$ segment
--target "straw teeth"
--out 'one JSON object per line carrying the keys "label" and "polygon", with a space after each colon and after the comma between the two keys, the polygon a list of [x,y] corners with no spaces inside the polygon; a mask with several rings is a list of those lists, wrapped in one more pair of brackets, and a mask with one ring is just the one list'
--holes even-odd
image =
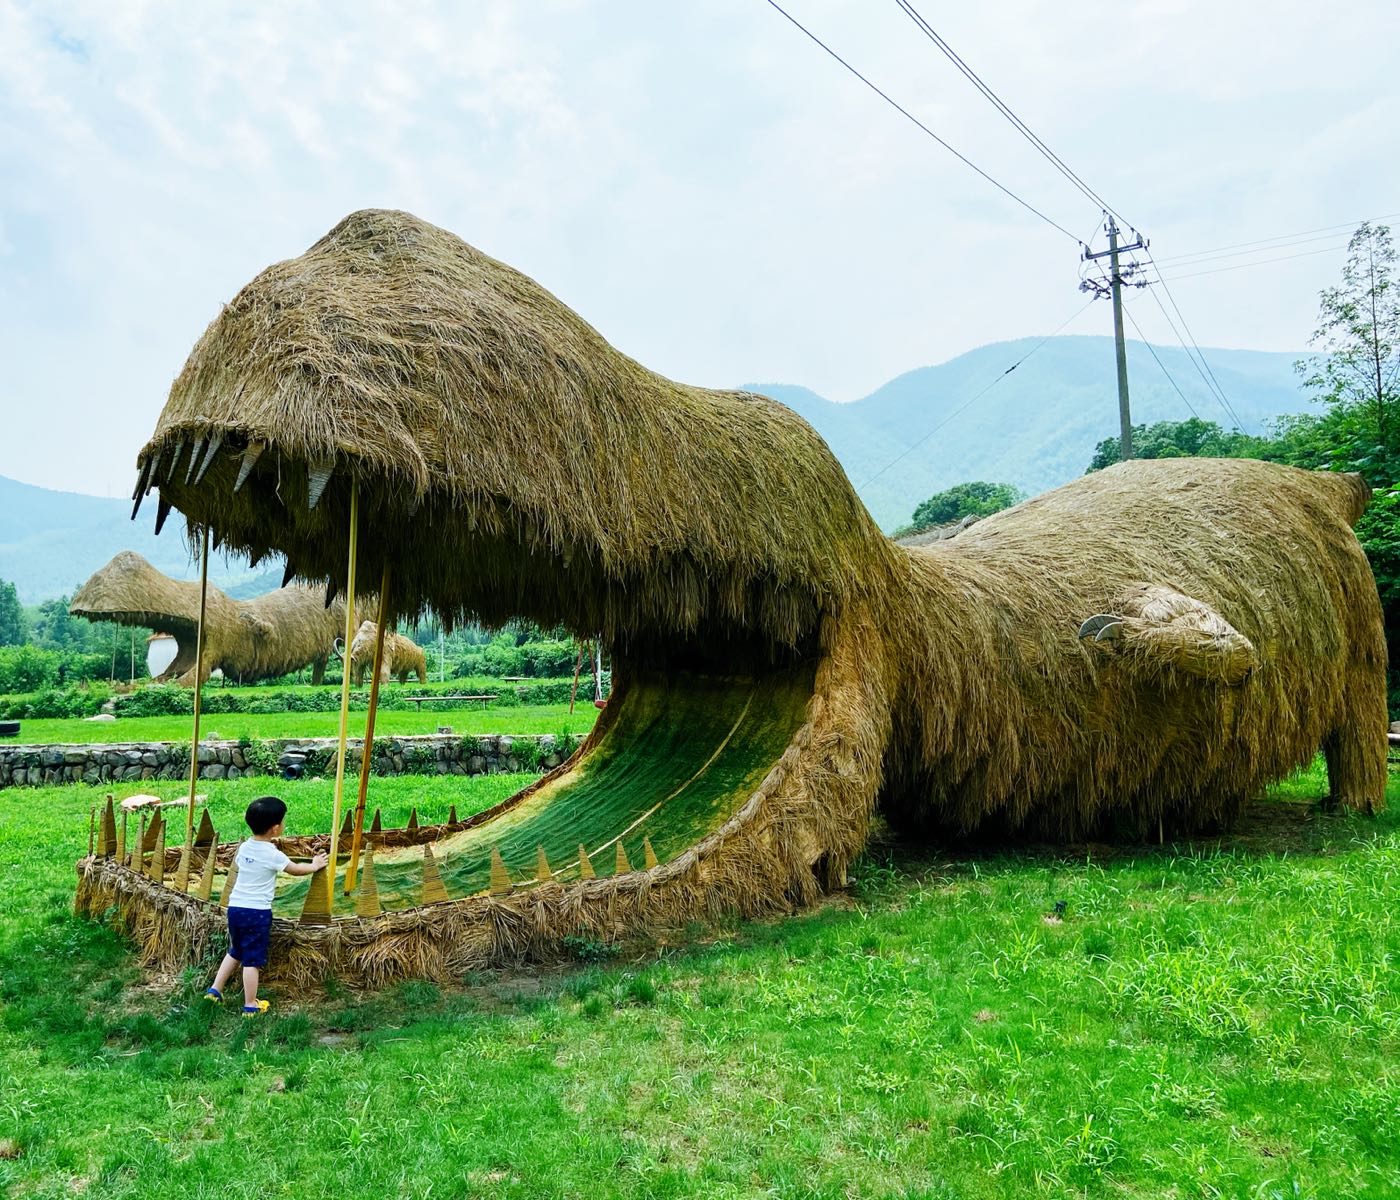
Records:
{"label": "straw teeth", "polygon": [[333,465],[313,465],[308,468],[308,512],[315,509],[333,472]]}
{"label": "straw teeth", "polygon": [[197,485],[204,476],[221,446],[223,438],[221,434],[215,433],[210,437],[208,446],[203,461],[196,474],[193,482]]}
{"label": "straw teeth", "polygon": [[235,494],[241,489],[259,458],[266,448],[265,443],[261,442],[253,442],[245,449],[233,490]]}

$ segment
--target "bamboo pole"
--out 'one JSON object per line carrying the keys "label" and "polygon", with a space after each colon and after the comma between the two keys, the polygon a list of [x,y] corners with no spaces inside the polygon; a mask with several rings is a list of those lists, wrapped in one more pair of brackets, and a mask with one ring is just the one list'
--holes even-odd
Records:
{"label": "bamboo pole", "polygon": [[362,748],[358,794],[352,832],[350,860],[345,879],[344,890],[347,896],[353,892],[357,882],[375,725],[386,634],[388,610],[387,599],[391,575],[389,563],[386,559],[382,572],[377,615],[377,631],[365,733]]}
{"label": "bamboo pole", "polygon": [[207,523],[203,526],[201,538],[201,566],[199,619],[197,634],[193,707],[193,725],[189,790],[185,826],[185,844],[189,845],[193,839],[193,817],[199,768],[198,755],[200,736],[204,633],[206,615],[209,542],[209,528]]}
{"label": "bamboo pole", "polygon": [[[339,721],[338,750],[328,862],[332,885],[336,867],[347,749],[348,715],[350,696],[350,649],[354,634],[358,524],[358,482],[352,477],[350,491],[349,540],[345,602],[346,621],[344,642],[343,675]],[[327,897],[333,892],[333,886],[327,889]]]}
{"label": "bamboo pole", "polygon": [[574,711],[575,701],[581,669],[584,651],[586,643],[580,642],[579,644],[570,696],[570,702],[569,711],[571,715]]}

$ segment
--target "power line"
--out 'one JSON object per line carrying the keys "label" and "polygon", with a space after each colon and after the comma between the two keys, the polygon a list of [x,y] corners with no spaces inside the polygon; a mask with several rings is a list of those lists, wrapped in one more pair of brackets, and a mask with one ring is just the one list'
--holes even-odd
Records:
{"label": "power line", "polygon": [[1130,308],[1125,305],[1124,311],[1142,341],[1171,385],[1193,416],[1200,420],[1200,415],[1175,380],[1158,355],[1155,349],[1141,329],[1132,313]]}
{"label": "power line", "polygon": [[1186,258],[1195,258],[1202,255],[1251,246],[1263,246],[1267,249],[1285,248],[1281,246],[1265,246],[1266,243],[1291,241],[1309,234],[1323,234],[1340,230],[1353,230],[1361,224],[1385,220],[1400,217],[1398,212],[1335,225],[1262,239],[1256,241],[1237,243],[1205,250],[1166,257],[1162,262],[1171,262]]}
{"label": "power line", "polygon": [[1057,155],[1026,124],[976,73],[933,28],[914,7],[910,0],[896,0],[897,4],[925,35],[1013,126],[1073,185],[1087,198],[1103,210],[1113,215],[1125,226],[1132,226],[1091,188]]}
{"label": "power line", "polygon": [[1300,246],[1323,241],[1333,242],[1338,236],[1338,232],[1334,231],[1328,233],[1284,242],[1274,245],[1260,246],[1221,253],[1203,253],[1192,256],[1178,256],[1163,261],[1172,263],[1172,269],[1188,269],[1209,262],[1233,258],[1242,258],[1284,250],[1290,250]]}
{"label": "power line", "polygon": [[941,146],[1015,202],[1078,244],[1079,240],[1072,233],[976,165],[890,96],[773,0],[767,0],[768,4],[887,103]]}
{"label": "power line", "polygon": [[857,491],[862,490],[925,443],[936,433],[1000,383],[1021,365],[1086,311],[1094,303],[1092,299],[1007,368],[961,405],[949,413],[932,429],[859,485]]}
{"label": "power line", "polygon": [[[1320,254],[1335,253],[1346,248],[1347,242],[1290,255],[1259,260],[1184,274],[1172,274],[1162,281],[1187,279],[1291,260]],[[1152,265],[1156,268],[1160,278],[1161,268],[1155,261]],[[1195,264],[1184,264],[1188,266]]]}
{"label": "power line", "polygon": [[[1215,396],[1239,429],[1244,430],[1244,425],[1215,378],[1165,281],[1160,279],[1159,270],[1159,281],[1181,323],[1180,331],[1154,289],[1149,292],[1178,339],[1192,364],[1210,392]],[[1187,345],[1188,338],[1195,352],[1195,357]]]}

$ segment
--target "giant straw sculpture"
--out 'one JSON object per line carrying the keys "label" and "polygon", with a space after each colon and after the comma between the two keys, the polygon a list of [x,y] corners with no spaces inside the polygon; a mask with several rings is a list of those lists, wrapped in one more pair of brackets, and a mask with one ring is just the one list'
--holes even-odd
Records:
{"label": "giant straw sculpture", "polygon": [[[404,212],[354,213],[300,258],[266,269],[226,306],[195,347],[140,458],[139,494],[152,489],[235,552],[287,554],[301,575],[345,589],[349,508],[359,506],[361,580],[393,576],[387,619],[430,608],[446,622],[523,617],[607,640],[620,682],[595,731],[572,761],[508,802],[402,849],[375,841],[376,915],[360,917],[338,887],[327,925],[276,927],[296,945],[286,971],[300,981],[333,973],[372,982],[555,953],[566,936],[647,936],[725,914],[785,911],[840,883],[877,810],[921,837],[981,829],[1062,838],[1189,829],[1229,819],[1243,801],[1324,749],[1335,799],[1358,810],[1379,807],[1384,786],[1385,652],[1375,583],[1351,529],[1369,496],[1357,478],[1241,461],[1130,462],[1079,480],[922,549],[897,546],[879,533],[822,440],[790,410],[761,396],[688,387],[657,376],[619,352],[536,282]],[[426,843],[450,901],[421,909]],[[215,438],[219,447],[197,479],[167,466]],[[645,868],[632,870],[623,839],[642,845]],[[288,890],[280,911],[295,916],[303,892]]]}

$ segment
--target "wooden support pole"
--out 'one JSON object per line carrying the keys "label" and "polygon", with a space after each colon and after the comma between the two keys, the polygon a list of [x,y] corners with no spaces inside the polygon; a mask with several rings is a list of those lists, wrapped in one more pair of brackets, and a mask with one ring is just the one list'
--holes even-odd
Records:
{"label": "wooden support pole", "polygon": [[199,771],[198,755],[200,739],[201,705],[204,660],[203,656],[208,582],[209,528],[207,523],[202,527],[201,540],[201,565],[199,621],[197,628],[194,695],[193,700],[193,722],[189,790],[185,824],[185,845],[189,846],[193,839],[195,797]]}
{"label": "wooden support pole", "polygon": [[388,592],[391,576],[389,563],[386,559],[382,572],[377,615],[377,631],[365,733],[362,747],[358,795],[351,838],[350,860],[345,877],[344,890],[347,896],[354,891],[357,881],[372,754],[372,750],[386,635],[386,626],[388,614]]}
{"label": "wooden support pole", "polygon": [[358,483],[352,476],[350,488],[349,539],[345,604],[345,653],[339,719],[337,763],[327,869],[333,879],[336,866],[342,809],[347,743],[351,677],[350,666],[350,649],[355,630],[356,565],[358,536]]}
{"label": "wooden support pole", "polygon": [[573,713],[583,657],[584,649],[584,643],[580,643],[578,649],[570,696],[570,702],[569,713]]}

